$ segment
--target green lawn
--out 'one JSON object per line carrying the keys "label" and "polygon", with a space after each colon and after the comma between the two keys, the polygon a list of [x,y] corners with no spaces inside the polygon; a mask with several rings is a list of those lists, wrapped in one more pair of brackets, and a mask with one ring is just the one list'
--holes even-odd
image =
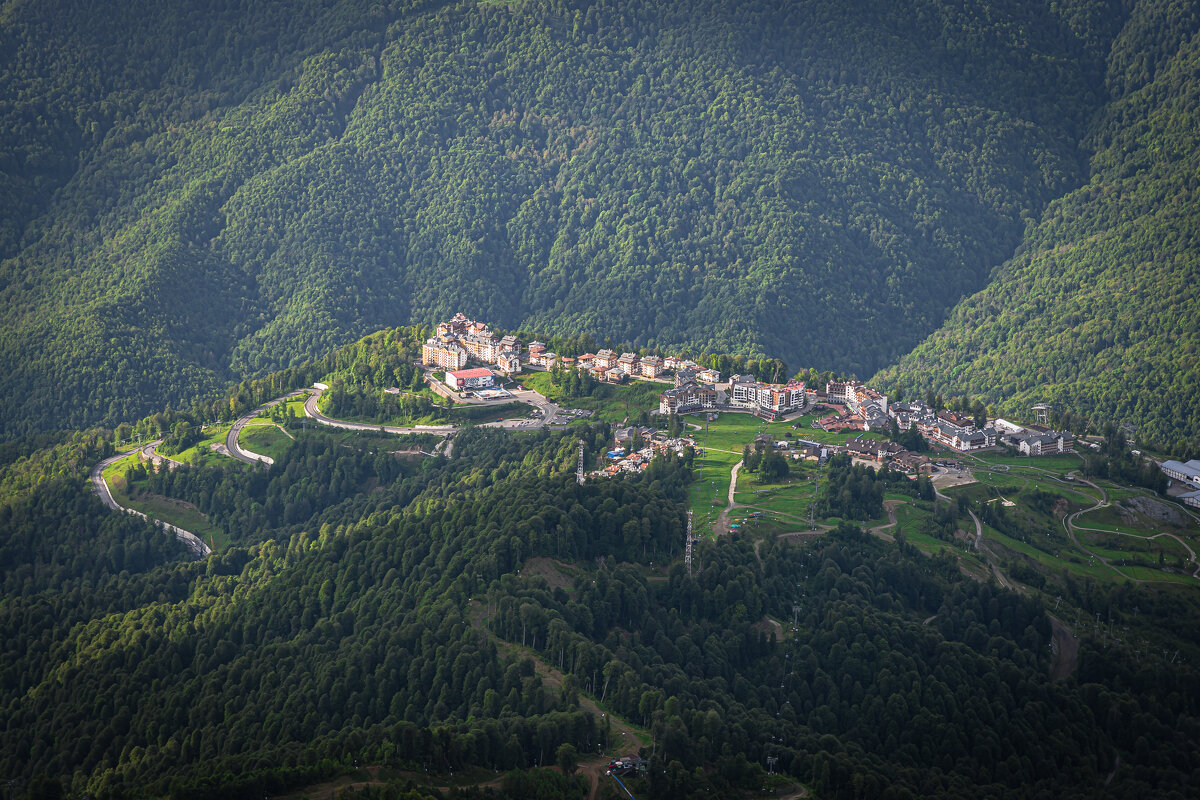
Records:
{"label": "green lawn", "polygon": [[1164,553],[1166,557],[1172,559],[1181,558],[1188,559],[1189,555],[1185,547],[1173,538],[1165,536],[1152,539],[1146,538],[1139,534],[1129,534],[1086,532],[1077,534],[1088,548],[1109,558],[1117,558],[1142,556],[1156,560],[1159,552]]}
{"label": "green lawn", "polygon": [[1018,466],[1028,468],[1038,469],[1053,472],[1065,473],[1082,468],[1082,458],[1076,454],[1051,455],[1036,457],[1012,456],[1002,452],[987,452],[973,455],[971,458],[988,464]]}
{"label": "green lawn", "polygon": [[1140,580],[1177,583],[1200,586],[1200,581],[1188,575],[1184,575],[1162,571],[1154,568],[1130,566],[1120,568],[1132,577]]}
{"label": "green lawn", "polygon": [[207,426],[203,432],[205,436],[197,444],[171,457],[185,463],[203,466],[228,463],[232,459],[213,450],[213,445],[223,445],[232,423],[223,423],[213,426]]}
{"label": "green lawn", "polygon": [[739,475],[738,489],[735,493],[735,501],[741,504],[807,518],[810,506],[814,498],[814,489],[810,477],[806,475],[787,483],[753,489],[759,485],[753,476],[745,477]]}
{"label": "green lawn", "polygon": [[285,411],[290,411],[292,415],[298,418],[304,418],[306,415],[304,406],[308,396],[308,394],[297,399],[287,401],[285,404]]}
{"label": "green lawn", "polygon": [[[743,445],[751,442],[762,424],[761,420],[746,414],[721,413],[717,420],[706,425],[700,421],[701,429],[697,431],[689,425],[687,433],[694,437],[703,455],[695,460],[701,474],[689,489],[689,498],[694,514],[694,521],[698,530],[710,528],[727,504],[731,469],[741,461]],[[686,421],[694,424],[703,418],[685,417]]]}
{"label": "green lawn", "polygon": [[1090,563],[1088,557],[1082,553],[1077,554],[1074,559],[1057,557],[1030,545],[1011,538],[985,525],[984,530],[985,538],[1000,545],[1009,550],[1029,557],[1057,574],[1065,569],[1079,576],[1090,577],[1102,580],[1123,580],[1123,578],[1110,568],[1098,562]]}
{"label": "green lawn", "polygon": [[241,431],[239,438],[239,444],[244,448],[252,452],[270,457],[274,460],[279,460],[295,440],[270,420],[261,422],[256,419]]}
{"label": "green lawn", "polygon": [[519,377],[522,384],[564,407],[595,411],[595,419],[618,424],[646,412],[658,408],[660,394],[670,386],[653,382],[635,381],[622,385],[604,384],[597,386],[592,396],[584,397],[567,397],[562,394],[560,387],[554,386],[549,372],[530,372]]}

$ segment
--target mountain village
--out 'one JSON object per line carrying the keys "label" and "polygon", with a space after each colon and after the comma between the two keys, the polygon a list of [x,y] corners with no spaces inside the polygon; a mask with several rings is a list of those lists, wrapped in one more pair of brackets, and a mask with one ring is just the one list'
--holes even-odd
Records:
{"label": "mountain village", "polygon": [[[486,323],[459,314],[440,324],[422,347],[422,364],[445,370],[444,388],[427,376],[435,391],[497,400],[508,395],[498,386],[527,367],[532,370],[572,369],[587,373],[599,383],[618,384],[636,380],[664,383],[657,410],[659,416],[730,412],[752,414],[766,421],[785,420],[807,414],[819,414],[812,426],[828,432],[884,432],[916,430],[927,442],[958,454],[1007,450],[1033,457],[1074,451],[1073,434],[1048,428],[1046,406],[1035,407],[1039,422],[1028,426],[998,418],[981,428],[970,415],[943,409],[938,411],[921,402],[889,402],[889,397],[859,381],[829,381],[823,389],[809,387],[799,380],[767,384],[750,375],[735,374],[724,380],[720,372],[679,356],[642,355],[605,349],[572,357],[551,353],[543,342],[524,343],[514,335],[497,336]],[[799,439],[755,443],[786,451],[791,458],[823,461],[838,452],[913,476],[932,472],[934,459],[909,450],[894,441],[862,436],[836,446]],[[695,445],[691,438],[669,438],[658,429],[615,426],[614,447],[607,455],[614,462],[594,475],[643,470],[657,451]]]}

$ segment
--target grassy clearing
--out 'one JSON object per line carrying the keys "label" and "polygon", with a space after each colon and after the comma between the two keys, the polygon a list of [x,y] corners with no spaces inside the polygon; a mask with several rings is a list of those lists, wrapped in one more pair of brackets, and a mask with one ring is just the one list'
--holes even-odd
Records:
{"label": "grassy clearing", "polygon": [[233,423],[223,423],[217,426],[207,427],[204,431],[204,437],[194,445],[173,456],[173,459],[197,466],[208,466],[220,464],[228,464],[232,459],[215,451],[212,446],[224,444],[226,435]]}
{"label": "grassy clearing", "polygon": [[1200,586],[1200,581],[1188,575],[1162,571],[1155,568],[1136,566],[1126,566],[1120,568],[1135,579],[1148,581],[1177,583],[1195,586]]}
{"label": "grassy clearing", "polygon": [[1156,559],[1160,553],[1173,561],[1181,558],[1187,560],[1190,556],[1186,548],[1176,540],[1167,536],[1151,539],[1135,534],[1101,533],[1090,532],[1079,534],[1081,540],[1085,542],[1089,549],[1110,558],[1128,558],[1140,556],[1147,556]]}
{"label": "grassy clearing", "polygon": [[[706,431],[703,423],[700,431],[689,429],[689,433],[695,438],[702,455],[698,454],[696,463],[699,468],[699,476],[689,490],[689,501],[694,514],[694,521],[698,530],[711,527],[727,504],[731,470],[741,460],[743,445],[752,441],[763,422],[749,415],[722,413],[717,420],[708,423]],[[697,420],[690,418],[693,423]]]}
{"label": "grassy clearing", "polygon": [[1108,581],[1123,580],[1122,576],[1103,564],[1089,559],[1082,553],[1062,558],[1045,552],[1031,545],[1011,538],[985,525],[984,534],[986,539],[999,545],[1008,550],[1028,557],[1052,572],[1059,573],[1065,569],[1078,576]]}
{"label": "grassy clearing", "polygon": [[854,432],[831,433],[810,426],[819,416],[812,414],[806,414],[800,417],[783,421],[771,422],[765,426],[765,432],[769,432],[775,440],[787,440],[789,433],[793,439],[802,439],[823,444],[843,444],[847,441],[862,437],[866,438],[887,439],[882,433],[874,432],[870,433]]}
{"label": "grassy clearing", "polygon": [[521,376],[521,383],[562,406],[594,411],[596,419],[611,423],[620,423],[657,408],[662,391],[670,387],[666,384],[641,381],[634,381],[624,385],[603,384],[596,387],[592,396],[584,397],[566,397],[559,387],[552,384],[550,372],[531,372]]}
{"label": "grassy clearing", "polygon": [[285,413],[289,413],[298,418],[302,418],[306,416],[305,409],[305,404],[308,394],[297,399],[287,401],[285,405]]}
{"label": "grassy clearing", "polygon": [[1138,534],[1157,532],[1161,527],[1139,514],[1122,515],[1116,508],[1110,505],[1081,514],[1075,521],[1076,525],[1081,528],[1090,528]]}
{"label": "grassy clearing", "polygon": [[270,457],[274,460],[279,460],[295,440],[277,426],[269,422],[265,424],[248,426],[242,430],[239,436],[239,444],[244,448],[252,452]]}
{"label": "grassy clearing", "polygon": [[1082,468],[1082,458],[1076,454],[1049,455],[1040,457],[1012,456],[1002,452],[986,452],[972,455],[973,459],[987,464],[1017,466],[1064,474]]}
{"label": "grassy clearing", "polygon": [[131,486],[126,474],[130,468],[139,463],[139,455],[133,454],[114,463],[104,470],[103,475],[118,505],[139,511],[154,519],[158,519],[188,531],[201,538],[216,550],[224,549],[229,543],[228,536],[192,505],[171,498],[149,493],[135,484]]}
{"label": "grassy clearing", "polygon": [[746,479],[739,475],[738,491],[735,492],[735,501],[740,504],[806,518],[815,493],[811,479],[806,476],[790,482],[756,490],[742,489],[748,485],[753,486],[759,485],[754,478]]}

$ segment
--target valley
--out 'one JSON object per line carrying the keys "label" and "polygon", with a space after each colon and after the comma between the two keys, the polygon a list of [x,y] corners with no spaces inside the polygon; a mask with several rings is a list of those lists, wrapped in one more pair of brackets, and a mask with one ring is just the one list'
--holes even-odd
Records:
{"label": "valley", "polygon": [[180,800],[580,800],[1098,798],[1200,797],[1200,297],[1200,8],[1183,0],[898,0],[890,5],[764,0],[446,2],[317,0],[270,3],[12,1],[0,16],[0,730],[0,791],[5,799]]}

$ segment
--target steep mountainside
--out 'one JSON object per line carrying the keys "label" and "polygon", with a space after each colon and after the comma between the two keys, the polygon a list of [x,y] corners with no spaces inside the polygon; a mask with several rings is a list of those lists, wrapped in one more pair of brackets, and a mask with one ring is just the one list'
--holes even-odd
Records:
{"label": "steep mountainside", "polygon": [[646,345],[673,344],[782,357],[791,364],[869,373],[897,358],[939,325],[952,305],[981,287],[1048,203],[1085,180],[1079,140],[1104,97],[1102,60],[1122,15],[1104,3],[957,2],[922,0],[860,6],[838,2],[457,3],[175,3],[6,3],[0,16],[1,217],[0,236],[0,436],[132,418],[237,378],[288,364],[383,325],[428,320],[459,308],[502,325],[592,333]]}
{"label": "steep mountainside", "polygon": [[1018,255],[998,270],[988,287],[957,306],[946,325],[880,377],[881,382],[933,387],[946,393],[980,395],[1017,411],[1043,400],[1080,415],[1132,424],[1143,438],[1193,451],[1200,449],[1200,79],[1200,12],[1192,2],[1139,5],[1114,46],[1107,80],[1115,98],[1103,111],[1087,144],[1095,149],[1089,183],[1052,204],[1026,236]]}

